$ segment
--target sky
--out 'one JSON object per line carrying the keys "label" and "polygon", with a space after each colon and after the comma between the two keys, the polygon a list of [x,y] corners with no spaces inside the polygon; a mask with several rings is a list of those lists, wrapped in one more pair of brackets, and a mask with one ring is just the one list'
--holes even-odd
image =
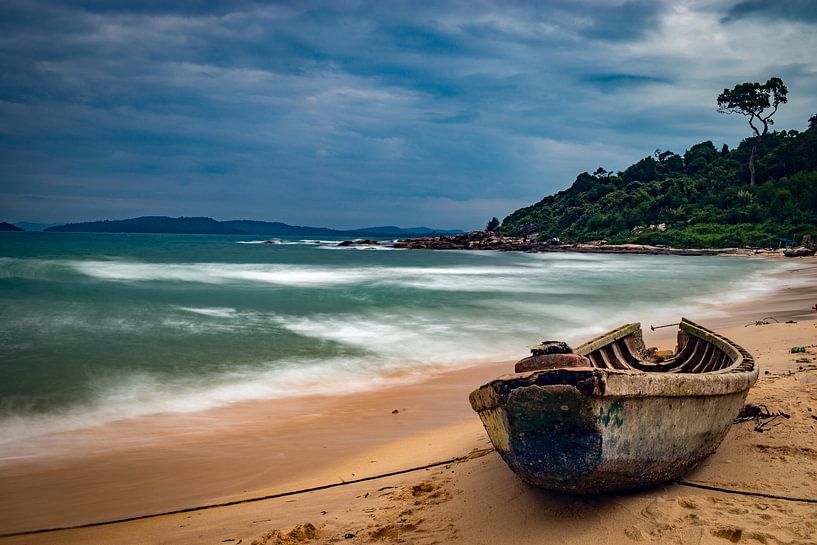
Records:
{"label": "sky", "polygon": [[703,140],[734,146],[750,132],[745,117],[717,114],[716,95],[738,83],[780,76],[789,88],[789,102],[775,115],[775,128],[804,130],[817,105],[817,2],[810,0],[672,2],[611,0],[501,1],[309,1],[276,3],[244,1],[87,1],[65,2],[4,0],[0,5],[0,221],[57,222],[128,218],[141,215],[208,216],[218,219],[253,219],[342,228],[389,225],[474,229],[569,186],[578,173],[602,167],[615,172],[661,148],[680,152]]}

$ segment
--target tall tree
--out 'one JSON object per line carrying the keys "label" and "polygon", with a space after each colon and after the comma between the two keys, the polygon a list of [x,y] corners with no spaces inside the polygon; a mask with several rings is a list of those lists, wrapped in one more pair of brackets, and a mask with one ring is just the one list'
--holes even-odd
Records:
{"label": "tall tree", "polygon": [[492,217],[490,221],[488,223],[486,227],[486,231],[493,232],[493,231],[497,231],[500,225],[498,218],[494,217]]}
{"label": "tall tree", "polygon": [[788,90],[781,79],[777,77],[772,77],[765,84],[747,82],[736,85],[732,90],[726,89],[717,97],[718,112],[728,114],[737,113],[749,117],[749,124],[755,135],[755,140],[752,147],[749,159],[748,166],[750,173],[750,182],[752,186],[756,185],[756,176],[754,160],[758,148],[763,138],[767,134],[769,126],[773,124],[772,116],[776,113],[780,104],[786,103]]}

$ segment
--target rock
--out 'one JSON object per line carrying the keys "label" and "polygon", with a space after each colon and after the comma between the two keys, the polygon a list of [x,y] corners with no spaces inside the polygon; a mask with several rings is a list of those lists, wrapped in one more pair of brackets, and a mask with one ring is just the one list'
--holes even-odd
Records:
{"label": "rock", "polygon": [[801,246],[796,248],[788,248],[783,251],[784,256],[789,257],[806,257],[815,255],[817,251],[813,248],[809,248],[804,246]]}
{"label": "rock", "polygon": [[370,239],[362,239],[360,240],[349,240],[343,241],[337,244],[338,247],[363,246],[379,245],[379,241]]}
{"label": "rock", "polygon": [[[691,255],[689,256],[736,254],[742,252],[736,248],[718,249],[677,249],[664,246],[635,244],[609,244],[605,241],[593,241],[586,243],[562,243],[556,238],[542,240],[537,237],[508,237],[495,232],[473,231],[468,233],[435,237],[423,237],[398,240],[392,246],[396,248],[445,250],[449,249],[542,252],[574,252],[597,253],[668,255]],[[353,241],[347,241],[339,245],[353,245]],[[657,226],[653,225],[652,229],[660,229],[661,223]]]}

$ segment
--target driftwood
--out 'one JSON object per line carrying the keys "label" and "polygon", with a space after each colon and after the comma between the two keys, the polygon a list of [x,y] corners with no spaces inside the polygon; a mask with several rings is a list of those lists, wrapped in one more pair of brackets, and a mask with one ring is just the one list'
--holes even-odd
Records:
{"label": "driftwood", "polygon": [[768,408],[764,405],[754,404],[749,403],[745,405],[736,418],[734,422],[739,423],[750,421],[755,422],[754,431],[762,433],[769,430],[772,427],[779,425],[780,422],[772,424],[777,418],[782,417],[789,420],[790,415],[785,413],[781,410],[774,413],[770,412]]}

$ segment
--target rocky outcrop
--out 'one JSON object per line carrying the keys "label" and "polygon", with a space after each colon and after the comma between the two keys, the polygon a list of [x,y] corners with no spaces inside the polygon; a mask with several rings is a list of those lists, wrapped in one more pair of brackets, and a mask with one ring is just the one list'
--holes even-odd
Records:
{"label": "rocky outcrop", "polygon": [[721,249],[679,249],[662,246],[635,244],[610,245],[603,241],[594,241],[583,243],[564,244],[555,239],[541,241],[535,238],[517,237],[507,237],[494,232],[482,231],[472,231],[472,232],[448,236],[428,237],[400,240],[394,243],[394,247],[410,249],[461,250],[487,250],[541,252],[568,252],[632,254],[677,255],[721,255],[753,253],[753,250],[747,250],[731,248]]}
{"label": "rocky outcrop", "polygon": [[805,246],[801,246],[796,248],[788,248],[783,251],[784,256],[789,257],[806,257],[815,255],[817,251],[813,248],[809,248]]}
{"label": "rocky outcrop", "polygon": [[342,241],[336,245],[340,247],[359,246],[366,246],[379,245],[379,241],[371,239],[362,239],[360,240],[350,240]]}

